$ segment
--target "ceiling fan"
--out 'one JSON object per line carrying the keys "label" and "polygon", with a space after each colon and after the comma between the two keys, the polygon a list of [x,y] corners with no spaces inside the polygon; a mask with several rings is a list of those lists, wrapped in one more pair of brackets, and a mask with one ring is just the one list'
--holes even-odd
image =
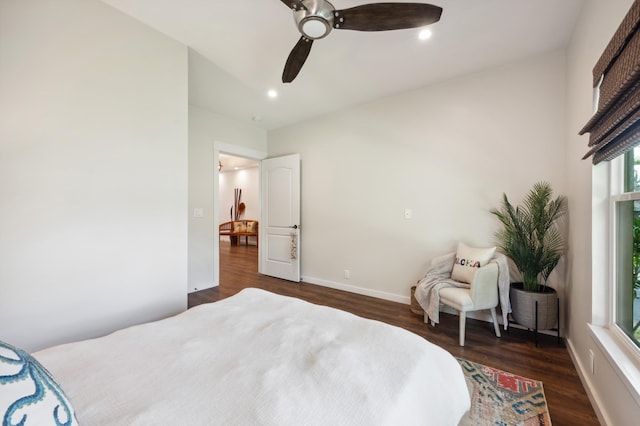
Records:
{"label": "ceiling fan", "polygon": [[314,40],[324,38],[334,29],[343,29],[363,31],[381,31],[421,27],[439,21],[443,9],[434,5],[419,3],[378,3],[361,5],[346,9],[338,10],[327,0],[280,0],[291,9],[298,29],[302,36],[292,50],[286,62],[282,77],[283,83],[288,83],[294,80],[308,57]]}

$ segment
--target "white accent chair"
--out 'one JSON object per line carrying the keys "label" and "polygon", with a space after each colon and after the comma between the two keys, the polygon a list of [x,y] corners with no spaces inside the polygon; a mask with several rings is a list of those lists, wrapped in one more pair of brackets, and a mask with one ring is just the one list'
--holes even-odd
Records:
{"label": "white accent chair", "polygon": [[494,263],[490,263],[478,269],[469,288],[450,287],[439,289],[440,303],[451,307],[459,311],[459,345],[464,347],[465,337],[466,312],[475,311],[490,309],[496,336],[501,337],[495,309],[499,302],[498,287],[498,266]]}

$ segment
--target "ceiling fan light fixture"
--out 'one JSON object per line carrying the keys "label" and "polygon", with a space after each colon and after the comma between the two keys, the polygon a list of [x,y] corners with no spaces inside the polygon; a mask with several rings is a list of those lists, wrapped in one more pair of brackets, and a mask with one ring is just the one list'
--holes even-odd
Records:
{"label": "ceiling fan light fixture", "polygon": [[324,38],[328,35],[332,28],[327,21],[321,18],[317,17],[309,17],[302,20],[299,25],[299,29],[302,34],[306,37],[312,40]]}
{"label": "ceiling fan light fixture", "polygon": [[320,39],[325,37],[332,31],[334,20],[333,14],[335,9],[331,3],[325,0],[302,0],[305,9],[294,10],[294,20],[300,33],[307,39],[312,40]]}

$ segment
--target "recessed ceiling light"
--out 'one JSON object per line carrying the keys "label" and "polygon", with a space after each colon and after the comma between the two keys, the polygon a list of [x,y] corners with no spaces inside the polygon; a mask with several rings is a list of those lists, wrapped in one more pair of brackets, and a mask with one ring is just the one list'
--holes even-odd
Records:
{"label": "recessed ceiling light", "polygon": [[429,39],[432,35],[432,31],[429,29],[424,29],[422,30],[421,30],[418,36],[420,40],[425,40]]}
{"label": "recessed ceiling light", "polygon": [[278,95],[278,94],[276,90],[275,90],[272,89],[267,92],[267,96],[272,99],[277,97]]}

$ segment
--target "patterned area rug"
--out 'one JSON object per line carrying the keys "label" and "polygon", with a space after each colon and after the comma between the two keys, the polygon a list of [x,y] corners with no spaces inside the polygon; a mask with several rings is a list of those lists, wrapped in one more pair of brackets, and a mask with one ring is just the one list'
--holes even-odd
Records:
{"label": "patterned area rug", "polygon": [[543,389],[542,382],[515,375],[501,370],[475,363],[461,358],[457,358],[463,370],[471,398],[471,409],[462,419],[458,426],[486,426],[490,425],[499,426],[550,426],[551,422]]}

